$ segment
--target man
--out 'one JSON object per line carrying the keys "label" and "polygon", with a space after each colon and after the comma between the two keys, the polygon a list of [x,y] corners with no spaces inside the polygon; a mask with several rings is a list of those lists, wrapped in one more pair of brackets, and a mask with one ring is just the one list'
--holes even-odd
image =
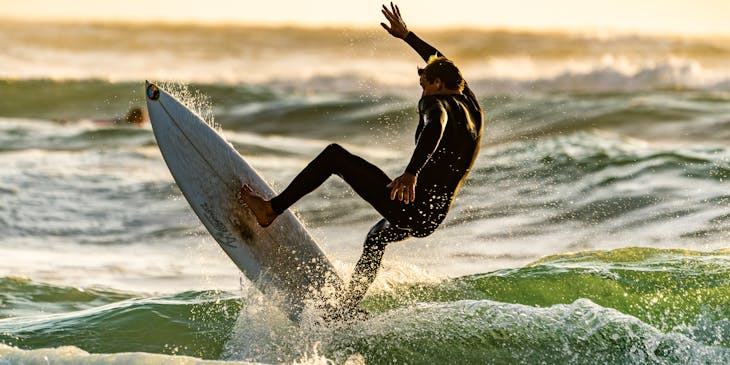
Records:
{"label": "man", "polygon": [[333,174],[339,175],[353,188],[356,193],[372,205],[384,218],[372,227],[366,237],[363,253],[355,268],[342,304],[342,313],[355,309],[375,277],[380,266],[386,245],[391,242],[400,241],[410,236],[423,237],[430,235],[444,219],[460,186],[472,167],[479,150],[483,124],[483,113],[476,97],[464,81],[458,68],[434,48],[409,31],[401,16],[399,8],[391,3],[390,9],[383,5],[382,12],[390,24],[380,23],[392,36],[405,40],[427,63],[426,67],[417,69],[423,91],[418,107],[419,121],[416,133],[416,148],[403,174],[392,180],[380,169],[336,144],[331,144],[302,171],[282,193],[268,201],[245,184],[241,190],[241,197],[254,214],[261,226],[266,227],[279,215],[298,200],[318,187]]}

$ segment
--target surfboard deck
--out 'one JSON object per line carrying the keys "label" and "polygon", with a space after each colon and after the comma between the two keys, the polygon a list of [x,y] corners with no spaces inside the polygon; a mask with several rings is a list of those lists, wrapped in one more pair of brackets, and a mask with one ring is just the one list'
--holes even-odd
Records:
{"label": "surfboard deck", "polygon": [[147,107],[154,134],[161,152],[175,181],[195,213],[219,245],[244,274],[265,294],[275,294],[280,307],[293,321],[298,321],[305,307],[313,305],[323,307],[331,306],[344,287],[343,282],[328,259],[298,219],[289,211],[282,214],[267,228],[260,227],[250,210],[238,201],[238,193],[242,184],[248,184],[266,198],[274,197],[274,191],[222,136],[207,124],[202,118],[164,90],[146,81],[145,85]]}

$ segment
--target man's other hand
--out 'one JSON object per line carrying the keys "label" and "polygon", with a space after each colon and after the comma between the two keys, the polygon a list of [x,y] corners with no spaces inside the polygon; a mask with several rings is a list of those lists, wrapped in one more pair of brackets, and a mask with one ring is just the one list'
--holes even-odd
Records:
{"label": "man's other hand", "polygon": [[400,176],[386,186],[391,189],[390,198],[392,200],[396,199],[403,202],[407,204],[415,200],[415,189],[417,180],[416,176],[408,172],[406,172]]}

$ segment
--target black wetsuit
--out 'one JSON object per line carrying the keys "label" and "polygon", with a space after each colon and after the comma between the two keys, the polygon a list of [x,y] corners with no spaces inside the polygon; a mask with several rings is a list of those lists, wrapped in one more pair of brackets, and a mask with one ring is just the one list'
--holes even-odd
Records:
{"label": "black wetsuit", "polygon": [[[384,218],[371,228],[367,236],[363,253],[356,267],[350,282],[349,305],[356,305],[364,295],[377,272],[387,243],[402,240],[409,236],[424,237],[432,233],[445,218],[455,195],[474,162],[479,150],[483,124],[483,112],[473,92],[466,84],[462,94],[435,95],[422,97],[419,103],[419,122],[416,132],[416,148],[405,170],[417,176],[415,201],[408,204],[390,198],[390,190],[387,186],[392,180],[381,169],[361,158],[350,153],[337,144],[331,144],[298,175],[283,192],[271,200],[272,207],[277,213],[281,213],[298,200],[318,187],[333,174],[339,175],[353,188],[356,193],[371,204]],[[411,32],[404,40],[426,61],[430,56],[442,54]]]}

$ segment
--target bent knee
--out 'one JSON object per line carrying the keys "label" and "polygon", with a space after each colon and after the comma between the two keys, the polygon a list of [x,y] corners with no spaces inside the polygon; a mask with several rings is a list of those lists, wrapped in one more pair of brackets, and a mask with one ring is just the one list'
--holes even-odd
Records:
{"label": "bent knee", "polygon": [[364,245],[365,249],[370,250],[383,250],[389,243],[404,240],[410,235],[409,231],[402,230],[390,227],[391,228],[381,229],[388,224],[384,219],[385,224],[380,223],[373,227],[367,236]]}
{"label": "bent knee", "polygon": [[351,155],[345,148],[338,144],[332,143],[327,146],[323,151],[320,156],[324,158],[330,166],[334,167],[347,162],[350,158]]}
{"label": "bent knee", "polygon": [[325,148],[324,152],[330,154],[338,154],[347,153],[346,149],[340,145],[336,143],[331,143]]}

